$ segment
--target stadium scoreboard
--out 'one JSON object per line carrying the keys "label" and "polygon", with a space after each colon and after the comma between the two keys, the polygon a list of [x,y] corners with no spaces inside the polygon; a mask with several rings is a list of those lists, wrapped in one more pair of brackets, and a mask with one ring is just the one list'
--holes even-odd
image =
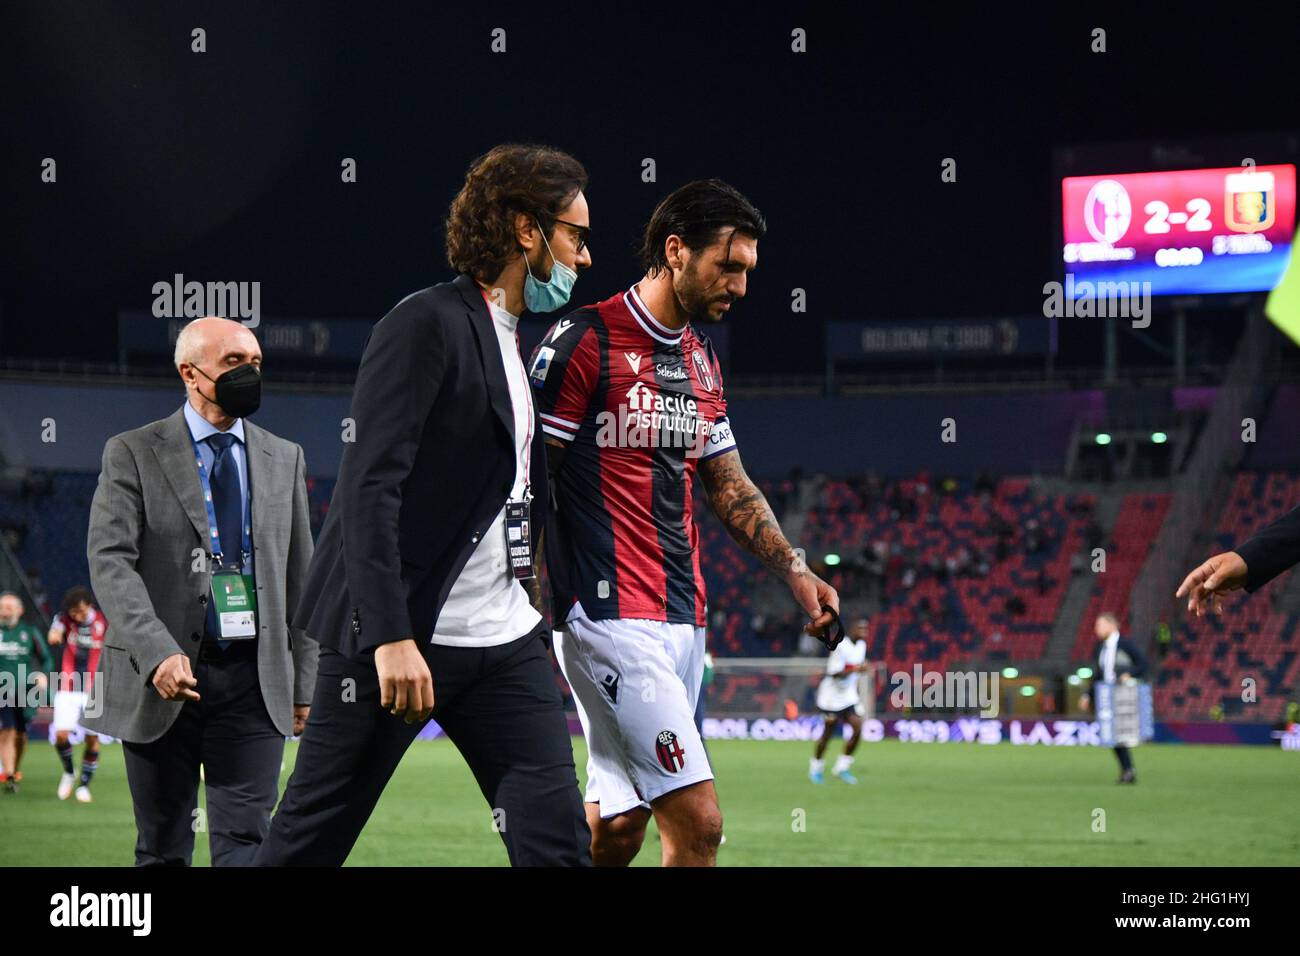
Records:
{"label": "stadium scoreboard", "polygon": [[1150,283],[1151,295],[1189,295],[1267,291],[1275,287],[1285,270],[1296,229],[1296,166],[1287,164],[1065,177],[1062,181],[1063,264],[1076,283]]}

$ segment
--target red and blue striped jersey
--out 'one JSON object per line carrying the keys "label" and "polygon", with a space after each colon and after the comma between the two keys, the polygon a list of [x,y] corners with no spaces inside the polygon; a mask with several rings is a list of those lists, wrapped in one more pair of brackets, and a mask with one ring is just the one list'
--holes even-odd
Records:
{"label": "red and blue striped jersey", "polygon": [[553,487],[557,515],[545,548],[557,611],[563,620],[577,600],[591,620],[630,618],[705,625],[706,594],[693,515],[692,485],[699,461],[734,449],[719,363],[710,342],[689,324],[677,331],[661,324],[648,310],[633,288],[574,312],[555,323],[533,353],[529,367],[545,435],[568,446]]}
{"label": "red and blue striped jersey", "polygon": [[[92,607],[85,623],[77,623],[64,611],[56,615],[51,630],[63,635],[63,651],[60,661],[60,690],[89,692],[95,674],[99,668],[99,661],[108,624],[102,611]],[[84,686],[77,686],[73,679],[74,674],[83,675]]]}

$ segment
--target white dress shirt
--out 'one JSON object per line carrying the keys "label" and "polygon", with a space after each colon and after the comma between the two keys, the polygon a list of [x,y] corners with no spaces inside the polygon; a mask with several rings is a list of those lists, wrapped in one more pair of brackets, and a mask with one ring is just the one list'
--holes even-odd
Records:
{"label": "white dress shirt", "polygon": [[[211,435],[222,434],[221,430],[208,421],[187,401],[184,406],[184,415],[191,435],[196,443],[199,455],[209,476],[211,476],[215,461],[215,452],[206,439]],[[241,417],[224,433],[234,436],[237,440],[231,445],[230,453],[234,455],[241,488],[241,513],[245,522],[251,526],[248,468],[243,421]],[[232,566],[242,547],[242,540],[221,543],[224,550],[223,558],[228,566]],[[241,570],[246,573],[252,573],[252,555],[243,563]]]}
{"label": "white dress shirt", "polygon": [[1103,644],[1100,661],[1103,682],[1114,683],[1116,679],[1115,665],[1117,656],[1117,646],[1121,634],[1116,630],[1111,633],[1105,640]]}
{"label": "white dress shirt", "polygon": [[[435,644],[474,647],[485,647],[507,643],[528,634],[543,618],[531,604],[524,584],[515,578],[510,568],[505,529],[505,510],[504,505],[483,536],[451,589],[438,617],[431,640]],[[516,501],[523,499],[533,429],[532,401],[526,371],[515,336],[518,317],[490,302],[489,306],[504,367],[513,410],[516,461],[515,478],[509,500]]]}

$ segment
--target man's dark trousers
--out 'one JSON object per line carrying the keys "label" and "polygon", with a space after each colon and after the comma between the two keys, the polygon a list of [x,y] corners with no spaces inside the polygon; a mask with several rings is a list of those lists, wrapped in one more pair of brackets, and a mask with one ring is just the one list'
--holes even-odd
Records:
{"label": "man's dark trousers", "polygon": [[[432,717],[462,753],[492,811],[483,826],[498,829],[512,865],[590,866],[590,834],[585,819],[562,700],[546,648],[544,623],[524,638],[493,647],[456,647],[418,642],[433,677],[435,706]],[[340,866],[346,859],[404,752],[423,726],[381,709],[377,673],[372,663],[358,663],[322,645],[310,719],[299,746],[295,768],[268,835],[254,861],[256,865]],[[430,815],[442,813],[439,781],[430,779],[423,791]]]}
{"label": "man's dark trousers", "polygon": [[[135,865],[190,865],[196,832],[209,832],[213,866],[248,865],[265,835],[276,799],[285,741],[267,714],[259,684],[256,640],[233,641],[224,652],[206,639],[195,672],[200,701],[186,701],[173,725],[158,740],[145,744],[124,743],[124,756],[138,832]],[[196,814],[200,764],[203,768],[207,808],[205,821]]]}
{"label": "man's dark trousers", "polygon": [[1117,746],[1113,749],[1123,772],[1130,772],[1134,769],[1129,747]]}

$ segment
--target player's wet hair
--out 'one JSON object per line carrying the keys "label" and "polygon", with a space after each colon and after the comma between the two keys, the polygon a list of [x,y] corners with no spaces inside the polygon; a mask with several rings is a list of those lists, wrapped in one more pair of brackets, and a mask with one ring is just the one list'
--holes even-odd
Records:
{"label": "player's wet hair", "polygon": [[698,250],[709,246],[723,230],[730,230],[728,245],[736,232],[759,240],[766,234],[766,220],[747,198],[732,186],[718,179],[709,179],[690,182],[671,193],[657,205],[645,229],[640,255],[648,274],[653,276],[668,268],[665,247],[667,237],[678,235],[689,249]]}
{"label": "player's wet hair", "polygon": [[448,260],[453,269],[485,282],[494,279],[520,251],[516,238],[515,218],[519,212],[535,218],[548,238],[554,233],[555,219],[587,185],[588,175],[580,162],[561,150],[539,145],[501,144],[471,162],[463,186],[452,202],[446,223],[445,241]]}
{"label": "player's wet hair", "polygon": [[64,596],[62,602],[62,607],[64,611],[69,611],[73,608],[83,603],[89,604],[93,605],[94,601],[91,591],[87,588],[83,586],[75,586],[67,591]]}

